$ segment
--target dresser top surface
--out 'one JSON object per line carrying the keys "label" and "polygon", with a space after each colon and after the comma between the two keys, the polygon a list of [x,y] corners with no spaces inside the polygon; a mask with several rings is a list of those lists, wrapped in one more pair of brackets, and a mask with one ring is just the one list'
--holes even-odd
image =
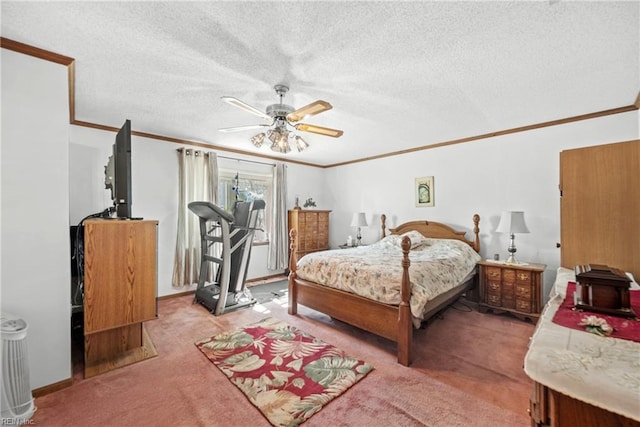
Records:
{"label": "dresser top surface", "polygon": [[523,270],[540,271],[544,271],[546,268],[546,264],[531,263],[513,264],[509,264],[503,261],[482,260],[476,263],[483,266],[490,267],[509,268]]}

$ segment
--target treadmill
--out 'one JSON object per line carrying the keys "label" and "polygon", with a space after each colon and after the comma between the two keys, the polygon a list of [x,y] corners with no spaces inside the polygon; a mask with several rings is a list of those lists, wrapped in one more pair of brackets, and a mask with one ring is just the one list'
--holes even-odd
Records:
{"label": "treadmill", "polygon": [[[199,201],[189,203],[188,208],[200,218],[201,253],[201,261],[199,278],[194,300],[204,306],[214,315],[219,315],[255,304],[255,300],[245,285],[252,244],[259,212],[265,208],[265,203],[262,199],[249,202],[236,202],[231,213],[212,203]],[[211,283],[206,283],[211,263],[218,266],[215,276],[215,280]],[[215,255],[214,248],[219,248],[219,256]]]}

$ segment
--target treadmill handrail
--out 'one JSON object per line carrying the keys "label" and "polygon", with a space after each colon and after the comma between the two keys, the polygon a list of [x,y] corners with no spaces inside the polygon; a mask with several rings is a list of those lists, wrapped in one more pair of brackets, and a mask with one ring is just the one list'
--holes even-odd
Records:
{"label": "treadmill handrail", "polygon": [[234,219],[234,216],[225,210],[220,207],[209,202],[201,201],[195,201],[188,204],[188,208],[198,216],[198,217],[203,218],[209,221],[214,221],[218,222],[222,219],[229,223],[233,223]]}

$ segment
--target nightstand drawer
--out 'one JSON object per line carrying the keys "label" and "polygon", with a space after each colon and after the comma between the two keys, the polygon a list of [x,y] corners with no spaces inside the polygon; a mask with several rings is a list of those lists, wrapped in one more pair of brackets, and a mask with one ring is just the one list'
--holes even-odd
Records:
{"label": "nightstand drawer", "polygon": [[514,309],[512,308],[515,308],[516,304],[513,294],[503,294],[502,297],[501,303],[502,307]]}
{"label": "nightstand drawer", "polygon": [[503,282],[501,286],[501,292],[503,296],[508,296],[512,298],[514,297],[514,293],[515,283]]}
{"label": "nightstand drawer", "polygon": [[527,284],[531,283],[531,273],[527,271],[517,271],[516,276],[517,282],[520,283],[527,283]]}
{"label": "nightstand drawer", "polygon": [[490,281],[488,283],[487,290],[489,294],[498,295],[500,295],[501,290],[501,286],[500,282]]}
{"label": "nightstand drawer", "polygon": [[528,300],[520,299],[516,299],[516,310],[521,311],[519,312],[531,313],[531,302]]}
{"label": "nightstand drawer", "polygon": [[501,277],[501,269],[499,268],[487,267],[485,271],[486,271],[486,276],[488,280],[495,280],[499,281]]}
{"label": "nightstand drawer", "polygon": [[512,269],[503,269],[502,274],[502,278],[503,282],[507,282],[514,283],[516,279],[516,271]]}
{"label": "nightstand drawer", "polygon": [[526,299],[530,299],[531,295],[531,287],[528,285],[517,284],[516,287],[516,297],[520,297]]}
{"label": "nightstand drawer", "polygon": [[501,297],[498,295],[493,295],[489,294],[487,297],[487,304],[498,307],[501,306]]}

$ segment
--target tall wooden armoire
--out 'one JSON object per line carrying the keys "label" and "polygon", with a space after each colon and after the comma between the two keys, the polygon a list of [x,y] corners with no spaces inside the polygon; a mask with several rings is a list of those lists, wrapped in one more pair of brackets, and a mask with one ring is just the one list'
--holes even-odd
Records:
{"label": "tall wooden armoire", "polygon": [[560,155],[561,233],[561,266],[568,268],[583,264],[603,264],[633,273],[635,279],[640,279],[640,140],[630,141],[562,151]]}

